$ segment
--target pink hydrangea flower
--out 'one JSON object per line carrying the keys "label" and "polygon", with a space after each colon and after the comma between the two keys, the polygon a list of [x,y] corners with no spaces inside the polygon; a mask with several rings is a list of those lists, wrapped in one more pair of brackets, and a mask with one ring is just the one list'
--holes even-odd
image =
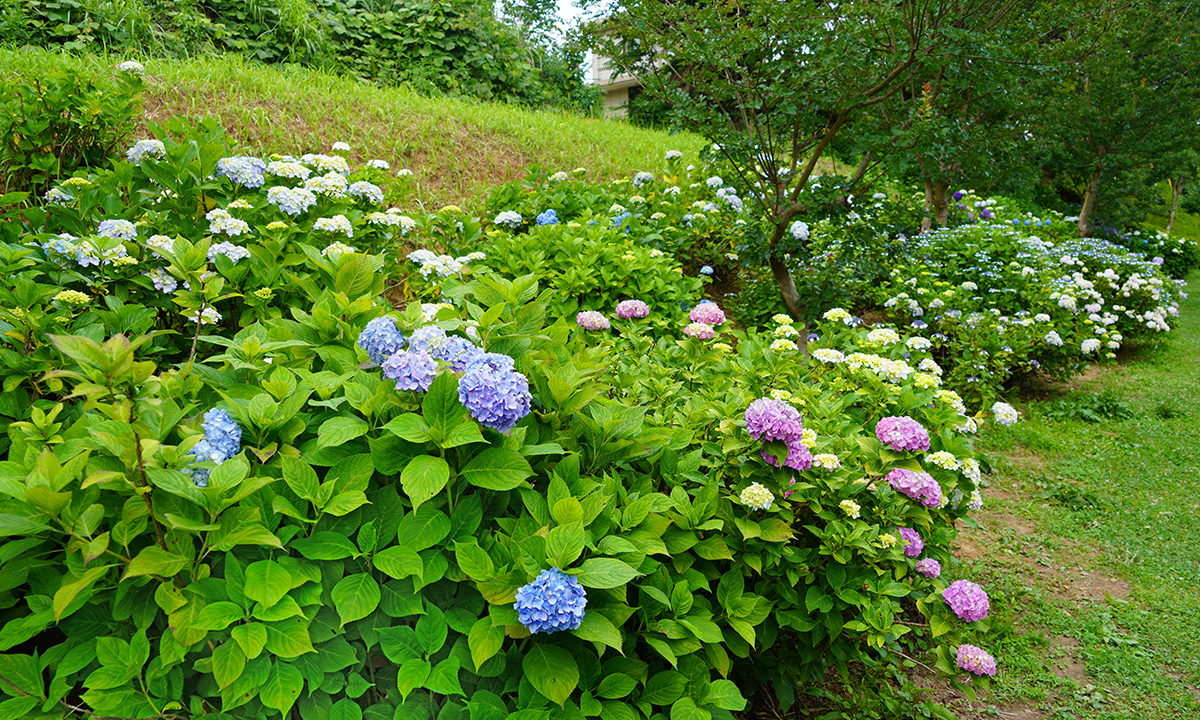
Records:
{"label": "pink hydrangea flower", "polygon": [[917,562],[915,567],[916,572],[928,578],[935,578],[940,576],[941,572],[941,567],[939,562],[932,558],[925,558]]}
{"label": "pink hydrangea flower", "polygon": [[901,451],[928,451],[930,447],[930,440],[928,432],[916,421],[909,417],[893,417],[884,417],[876,426],[876,437],[894,450]]}
{"label": "pink hydrangea flower", "polygon": [[904,544],[904,554],[908,557],[914,558],[919,557],[924,547],[924,542],[920,536],[915,530],[905,527],[899,527],[899,533]]}
{"label": "pink hydrangea flower", "polygon": [[721,325],[726,319],[725,313],[714,303],[709,301],[700,303],[691,310],[689,317],[693,322],[714,326]]}
{"label": "pink hydrangea flower", "polygon": [[649,306],[641,300],[632,299],[623,301],[617,304],[615,311],[617,316],[626,319],[644,318],[648,316],[649,312]]}
{"label": "pink hydrangea flower", "polygon": [[586,330],[606,330],[611,328],[610,321],[597,311],[583,311],[577,314],[577,325]]}
{"label": "pink hydrangea flower", "polygon": [[986,617],[990,608],[989,599],[986,593],[978,584],[965,580],[957,580],[943,591],[943,598],[946,603],[959,618],[968,622],[980,620]]}
{"label": "pink hydrangea flower", "polygon": [[942,494],[941,487],[933,477],[927,473],[910,471],[902,468],[893,469],[885,478],[894,489],[915,500],[920,500],[925,507],[930,508],[936,507],[941,504]]}
{"label": "pink hydrangea flower", "polygon": [[685,327],[683,331],[685,335],[699,339],[710,339],[714,337],[715,333],[712,326],[701,322],[692,322]]}
{"label": "pink hydrangea flower", "polygon": [[956,656],[956,663],[960,669],[979,675],[986,675],[990,676],[996,674],[996,662],[991,654],[976,646],[965,643],[959,646]]}

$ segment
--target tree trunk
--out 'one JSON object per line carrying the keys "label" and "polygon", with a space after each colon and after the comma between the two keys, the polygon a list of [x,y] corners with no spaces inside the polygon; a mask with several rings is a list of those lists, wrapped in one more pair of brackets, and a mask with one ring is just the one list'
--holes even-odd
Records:
{"label": "tree trunk", "polygon": [[1090,216],[1094,208],[1095,203],[1101,178],[1101,171],[1097,168],[1089,178],[1082,207],[1080,213],[1077,225],[1077,237],[1087,237],[1090,231]]}
{"label": "tree trunk", "polygon": [[1181,203],[1181,200],[1184,189],[1185,179],[1181,178],[1174,182],[1171,182],[1172,192],[1172,199],[1165,229],[1166,233],[1169,234],[1176,216],[1177,211]]}
{"label": "tree trunk", "polygon": [[934,199],[934,186],[931,180],[925,179],[924,184],[925,195],[924,200],[925,215],[922,220],[921,233],[928,232],[931,228]]}
{"label": "tree trunk", "polygon": [[939,181],[933,184],[933,209],[934,219],[940,227],[945,227],[948,225],[949,205],[947,198],[949,182]]}

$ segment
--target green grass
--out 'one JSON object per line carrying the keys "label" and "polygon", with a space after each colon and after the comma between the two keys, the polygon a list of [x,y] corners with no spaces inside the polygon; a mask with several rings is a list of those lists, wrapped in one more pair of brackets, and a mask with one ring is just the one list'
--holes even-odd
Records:
{"label": "green grass", "polygon": [[[995,610],[994,632],[978,640],[995,651],[1003,666],[988,702],[998,706],[1023,704],[1040,707],[1046,718],[1144,719],[1200,717],[1200,546],[1200,295],[1195,294],[1182,305],[1176,328],[1162,344],[1084,384],[1082,390],[1119,399],[1134,412],[1131,418],[1089,422],[1079,419],[1051,420],[1045,412],[1064,406],[1053,399],[1025,405],[1023,422],[1011,428],[993,428],[985,439],[986,449],[1002,458],[983,520],[985,534],[964,531],[964,538],[986,544],[988,551],[959,570],[989,587]],[[1072,667],[1075,679],[1058,678]],[[1200,284],[1200,272],[1192,273],[1192,285]]]}
{"label": "green grass", "polygon": [[[416,174],[415,202],[433,209],[452,203],[471,210],[489,186],[523,177],[528,166],[539,166],[552,171],[585,167],[593,180],[626,177],[640,170],[661,171],[668,148],[692,155],[705,144],[698,135],[673,135],[634,127],[621,120],[585,118],[560,112],[525,110],[514,106],[466,100],[423,96],[403,87],[383,88],[315,70],[246,62],[233,56],[185,60],[146,60],[145,108],[147,120],[163,120],[173,115],[218,118],[235,139],[253,154],[325,152],[335,140],[350,143],[354,160],[385,159],[397,170],[406,166]],[[19,73],[35,77],[54,66],[96,75],[110,75],[119,57],[65,55],[34,48],[0,51],[0,77]]]}

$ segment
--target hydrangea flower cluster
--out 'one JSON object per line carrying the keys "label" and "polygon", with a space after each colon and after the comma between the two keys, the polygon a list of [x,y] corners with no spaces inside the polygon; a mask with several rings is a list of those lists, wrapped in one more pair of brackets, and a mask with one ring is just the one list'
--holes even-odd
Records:
{"label": "hydrangea flower cluster", "polygon": [[98,226],[97,233],[100,237],[105,237],[116,238],[122,240],[133,240],[137,235],[137,228],[132,222],[122,219],[107,219],[100,222]]}
{"label": "hydrangea flower cluster", "polygon": [[535,223],[540,226],[559,224],[559,219],[554,209],[549,209],[535,216]]}
{"label": "hydrangea flower cluster", "polygon": [[717,305],[709,300],[698,304],[690,312],[689,317],[693,322],[706,324],[712,326],[718,326],[725,322],[726,316],[722,309]]}
{"label": "hydrangea flower cluster", "polygon": [[684,335],[698,339],[710,339],[715,336],[715,332],[712,326],[705,323],[693,322],[684,327]]}
{"label": "hydrangea flower cluster", "polygon": [[348,239],[353,237],[353,228],[348,218],[341,213],[330,218],[318,218],[314,224],[313,229],[333,233],[344,233]]}
{"label": "hydrangea flower cluster", "polygon": [[139,164],[145,156],[160,157],[165,157],[166,151],[164,144],[160,140],[152,139],[143,139],[137,141],[134,145],[127,150],[126,155],[127,161],[132,164]]}
{"label": "hydrangea flower cluster", "polygon": [[514,211],[503,211],[492,220],[495,225],[508,227],[509,229],[514,230],[520,226],[523,221],[521,215]]}
{"label": "hydrangea flower cluster", "polygon": [[165,268],[155,268],[144,274],[150,278],[155,289],[162,293],[172,293],[178,288],[178,282]]}
{"label": "hydrangea flower cluster", "polygon": [[207,255],[209,262],[214,262],[218,256],[223,255],[229,258],[232,262],[236,263],[242,259],[250,257],[250,252],[244,248],[233,244],[229,242],[222,242],[211,245],[208,251]]}
{"label": "hydrangea flower cluster", "polygon": [[930,447],[930,437],[925,428],[918,421],[906,416],[892,416],[881,419],[876,427],[876,437],[895,451],[928,451]]}
{"label": "hydrangea flower cluster", "polygon": [[344,254],[352,254],[357,252],[357,249],[339,241],[335,241],[322,250],[321,255],[327,257],[337,258]]}
{"label": "hydrangea flower cluster", "polygon": [[543,569],[535,580],[517,590],[514,607],[518,612],[518,620],[532,633],[548,633],[566,630],[575,630],[580,626],[586,605],[586,592],[575,577],[567,574],[556,568]]}
{"label": "hydrangea flower cluster", "polygon": [[266,172],[271,175],[284,178],[306,180],[310,177],[312,171],[303,165],[293,160],[279,160],[277,161],[272,161],[267,164]]}
{"label": "hydrangea flower cluster", "polygon": [[846,499],[839,502],[839,507],[849,518],[856,519],[860,517],[861,506],[852,500]]}
{"label": "hydrangea flower cluster", "polygon": [[997,402],[993,404],[991,409],[996,421],[1005,426],[1010,426],[1019,421],[1019,414],[1012,405],[1002,402]]}
{"label": "hydrangea flower cluster", "polygon": [[223,233],[229,236],[234,237],[250,232],[250,226],[244,221],[233,217],[226,209],[214,209],[206,214],[206,219],[210,220],[209,232],[215,234]]}
{"label": "hydrangea flower cluster", "polygon": [[380,317],[371,320],[360,334],[357,343],[366,353],[372,362],[381,365],[394,353],[402,349],[407,342],[403,334],[397,327],[393,318]]}
{"label": "hydrangea flower cluster", "polygon": [[965,643],[959,646],[956,655],[956,664],[960,669],[978,675],[994,675],[997,669],[995,660],[991,654],[976,646]]}
{"label": "hydrangea flower cluster", "polygon": [[756,482],[741,491],[739,498],[739,502],[743,505],[752,509],[765,511],[769,509],[774,499],[774,495],[766,487],[761,484]]}
{"label": "hydrangea flower cluster", "polygon": [[[197,462],[209,461],[219,464],[240,452],[242,430],[228,412],[214,407],[205,413],[202,425],[204,436],[189,452]],[[208,469],[190,467],[185,469],[198,487],[206,487],[210,473]]]}
{"label": "hydrangea flower cluster", "polygon": [[310,154],[301,155],[300,161],[315,168],[319,171],[325,173],[335,172],[344,174],[349,172],[350,169],[347,160],[343,157],[335,155],[315,154]]}
{"label": "hydrangea flower cluster", "polygon": [[907,557],[914,558],[919,557],[924,548],[925,543],[921,537],[915,530],[905,527],[899,527],[899,533],[904,546],[904,553]]}
{"label": "hydrangea flower cluster", "polygon": [[[805,443],[805,432],[799,411],[786,402],[771,398],[761,398],[751,403],[745,412],[744,416],[748,433],[764,445],[769,442],[782,442],[787,446],[788,454],[783,466],[797,470],[804,470],[810,468],[813,461],[809,448]],[[763,449],[760,453],[766,463],[779,468],[778,460]]]}
{"label": "hydrangea flower cluster", "polygon": [[915,500],[920,500],[925,507],[932,508],[941,505],[942,493],[940,486],[932,476],[924,472],[916,472],[901,468],[895,468],[886,477],[887,482],[897,491]]}
{"label": "hydrangea flower cluster", "polygon": [[939,562],[932,558],[925,558],[917,561],[915,567],[916,572],[927,578],[935,578],[940,576],[941,572],[941,566]]}
{"label": "hydrangea flower cluster", "polygon": [[650,311],[649,306],[643,301],[635,299],[630,299],[618,303],[615,309],[616,315],[624,319],[634,319],[647,317]]}
{"label": "hydrangea flower cluster", "polygon": [[458,389],[460,400],[474,418],[482,424],[504,433],[509,432],[518,421],[530,412],[532,398],[526,376],[514,369],[514,361],[509,356],[493,353],[482,353],[469,361],[459,382]]}
{"label": "hydrangea flower cluster", "polygon": [[317,198],[312,191],[302,188],[290,188],[283,186],[275,186],[268,189],[267,198],[269,203],[278,207],[283,212],[291,216],[295,216],[306,211],[317,203]]}
{"label": "hydrangea flower cluster", "polygon": [[225,177],[248,188],[260,188],[264,182],[267,165],[260,158],[247,156],[235,156],[220,159],[217,164],[216,175]]}
{"label": "hydrangea flower cluster", "polygon": [[407,390],[424,392],[428,390],[439,371],[436,360],[428,353],[418,350],[401,350],[394,352],[381,363],[384,376],[396,382],[396,390]]}
{"label": "hydrangea flower cluster", "polygon": [[607,330],[611,328],[611,323],[604,315],[597,311],[582,311],[577,314],[577,325],[581,328],[592,331],[603,330]]}
{"label": "hydrangea flower cluster", "polygon": [[139,62],[131,60],[127,60],[116,65],[116,70],[139,76],[144,75],[144,66]]}
{"label": "hydrangea flower cluster", "polygon": [[378,186],[372,183],[365,181],[357,181],[349,185],[347,192],[351,197],[359,197],[364,198],[373,203],[379,204],[383,202],[384,198],[383,190]]}
{"label": "hydrangea flower cluster", "polygon": [[450,336],[435,349],[431,351],[432,356],[448,363],[451,369],[456,372],[463,372],[471,361],[482,355],[484,351],[466,339],[455,336]]}
{"label": "hydrangea flower cluster", "polygon": [[427,249],[419,249],[409,254],[406,258],[420,265],[420,274],[425,278],[435,273],[440,277],[447,277],[461,272],[469,262],[485,259],[486,255],[480,251],[456,258],[448,255],[439,255]]}
{"label": "hydrangea flower cluster", "polygon": [[959,618],[968,622],[980,620],[987,617],[990,608],[989,599],[986,593],[978,584],[965,580],[957,580],[949,585],[942,593],[944,601]]}

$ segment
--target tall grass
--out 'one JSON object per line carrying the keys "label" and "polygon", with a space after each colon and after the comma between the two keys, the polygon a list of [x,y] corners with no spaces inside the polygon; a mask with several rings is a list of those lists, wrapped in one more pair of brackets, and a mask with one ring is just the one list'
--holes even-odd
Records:
{"label": "tall grass", "polygon": [[[627,177],[639,170],[658,171],[668,148],[694,154],[704,143],[700,137],[688,134],[670,135],[634,127],[620,120],[583,118],[560,112],[527,110],[503,104],[425,96],[406,88],[382,88],[322,71],[289,66],[266,66],[228,56],[177,61],[146,60],[146,121],[160,121],[174,115],[220,119],[231,137],[251,153],[300,153],[326,151],[335,140],[350,143],[355,160],[386,159],[396,171],[407,166],[417,177],[414,203],[431,208],[453,203],[468,209],[476,206],[487,186],[522,177],[530,165],[554,171],[585,167],[593,179]],[[38,75],[54,65],[97,76],[110,75],[119,57],[75,56],[24,48],[0,51],[0,74]]]}

